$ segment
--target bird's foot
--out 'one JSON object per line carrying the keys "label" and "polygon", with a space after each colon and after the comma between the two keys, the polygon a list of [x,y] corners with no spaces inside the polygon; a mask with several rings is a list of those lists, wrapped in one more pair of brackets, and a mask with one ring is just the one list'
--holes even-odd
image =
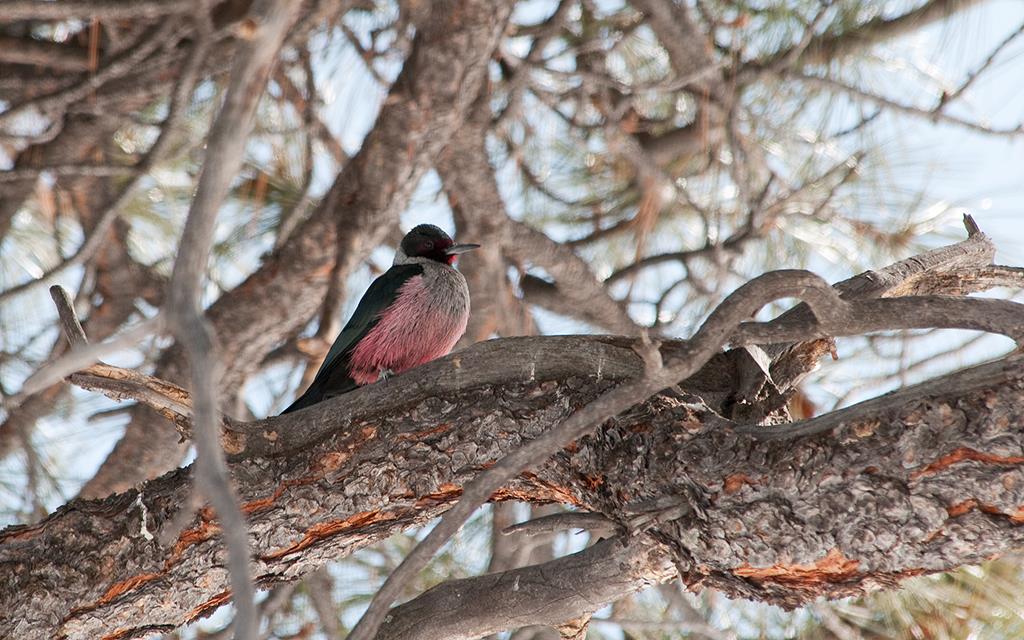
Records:
{"label": "bird's foot", "polygon": [[386,381],[390,377],[394,376],[394,372],[390,369],[381,369],[379,372],[378,381]]}

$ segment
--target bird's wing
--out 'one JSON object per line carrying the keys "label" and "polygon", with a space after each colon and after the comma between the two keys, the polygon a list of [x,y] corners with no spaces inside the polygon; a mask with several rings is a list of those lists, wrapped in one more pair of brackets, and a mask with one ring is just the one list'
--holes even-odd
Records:
{"label": "bird's wing", "polygon": [[352,351],[359,342],[379,321],[381,315],[396,299],[402,286],[410,279],[423,273],[423,266],[416,264],[394,265],[373,281],[361,299],[350,319],[334,342],[309,389],[282,413],[287,413],[316,403],[328,397],[354,389],[356,384],[348,377],[348,359]]}
{"label": "bird's wing", "polygon": [[353,314],[331,347],[321,367],[321,371],[334,367],[340,359],[345,359],[359,342],[379,321],[381,314],[397,299],[401,287],[410,279],[423,273],[423,267],[417,264],[395,265],[374,280],[363,296]]}

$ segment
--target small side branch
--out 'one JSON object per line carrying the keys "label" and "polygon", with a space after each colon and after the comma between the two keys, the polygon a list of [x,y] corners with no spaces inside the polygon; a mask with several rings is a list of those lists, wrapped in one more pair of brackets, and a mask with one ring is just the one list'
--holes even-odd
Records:
{"label": "small side branch", "polygon": [[57,309],[64,333],[72,348],[88,344],[88,339],[74,309],[73,301],[67,291],[59,285],[50,286],[50,294]]}

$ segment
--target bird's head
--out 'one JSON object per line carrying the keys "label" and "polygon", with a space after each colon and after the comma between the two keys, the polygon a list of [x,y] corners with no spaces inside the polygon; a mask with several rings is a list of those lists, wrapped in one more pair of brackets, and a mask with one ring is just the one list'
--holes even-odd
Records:
{"label": "bird's head", "polygon": [[396,254],[394,264],[403,264],[413,258],[425,258],[446,264],[452,265],[460,254],[478,248],[479,244],[456,244],[449,235],[437,226],[428,224],[422,224],[415,227],[405,235]]}

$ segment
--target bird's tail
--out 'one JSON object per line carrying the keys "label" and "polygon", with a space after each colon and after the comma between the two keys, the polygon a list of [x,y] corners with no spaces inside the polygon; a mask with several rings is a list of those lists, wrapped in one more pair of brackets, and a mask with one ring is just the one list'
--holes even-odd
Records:
{"label": "bird's tail", "polygon": [[328,398],[355,390],[359,386],[350,377],[345,376],[341,379],[322,380],[318,379],[313,382],[307,390],[290,405],[280,413],[281,415],[311,406]]}

